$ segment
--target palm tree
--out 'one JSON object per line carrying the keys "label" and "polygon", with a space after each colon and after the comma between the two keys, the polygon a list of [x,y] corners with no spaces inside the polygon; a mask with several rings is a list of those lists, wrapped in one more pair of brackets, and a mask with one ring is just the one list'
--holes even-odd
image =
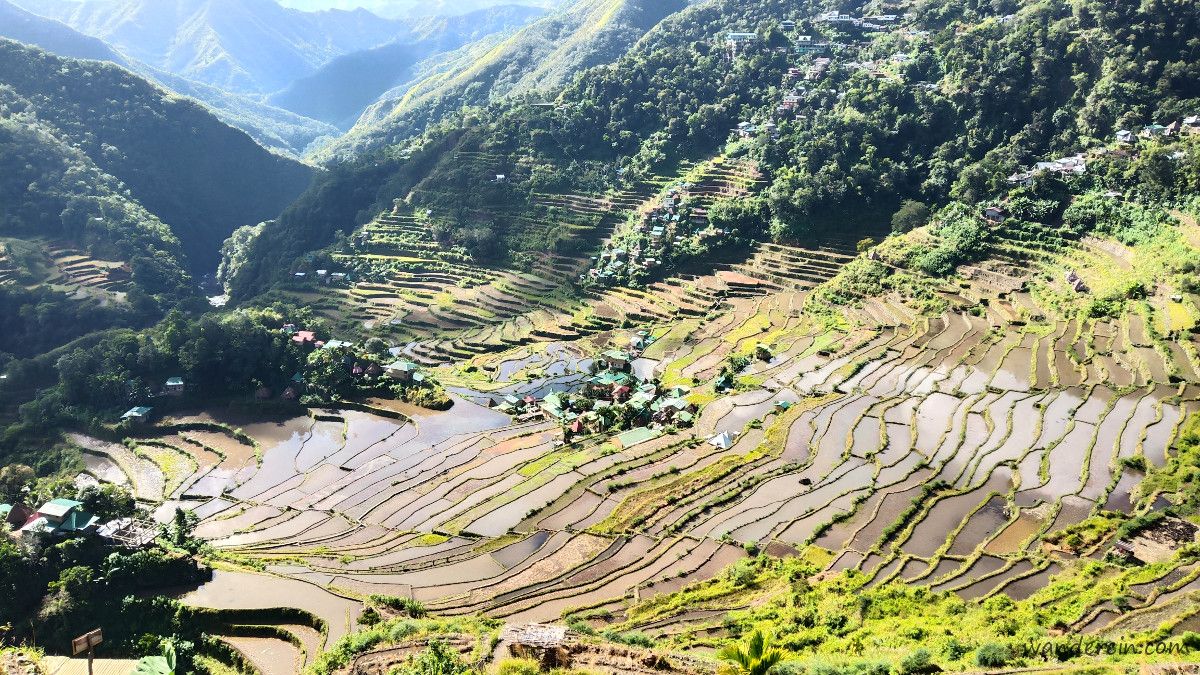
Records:
{"label": "palm tree", "polygon": [[752,634],[744,647],[739,644],[729,644],[717,652],[718,658],[728,662],[728,670],[739,675],[766,675],[783,657],[783,651],[770,646],[770,638],[761,631],[756,629]]}

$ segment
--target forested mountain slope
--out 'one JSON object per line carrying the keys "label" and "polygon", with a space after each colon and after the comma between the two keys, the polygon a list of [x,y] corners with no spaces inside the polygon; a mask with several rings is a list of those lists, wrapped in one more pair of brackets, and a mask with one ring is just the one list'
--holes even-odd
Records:
{"label": "forested mountain slope", "polygon": [[446,18],[426,19],[412,26],[411,32],[399,40],[375,48],[353,52],[333,59],[313,73],[295,81],[268,99],[272,104],[348,129],[365,109],[390,89],[411,79],[420,61],[476,41],[494,33],[505,34],[543,13],[537,8],[508,5]]}
{"label": "forested mountain slope", "polygon": [[303,191],[312,176],[309,167],[268,152],[242,132],[224,125],[194,101],[174,96],[116,66],[61,58],[4,39],[0,44],[0,82],[29,102],[39,119],[89,156],[98,167],[122,181],[135,199],[169,226],[181,242],[190,270],[208,270],[215,261],[220,244],[236,227],[274,216]]}
{"label": "forested mountain slope", "polygon": [[271,0],[177,0],[169,3],[156,0],[20,0],[25,9],[63,21],[83,33],[104,40],[131,57],[159,69],[233,91],[256,93],[270,93],[309,73],[337,55],[386,43],[405,31],[405,23],[380,18],[364,10],[311,13],[285,8]]}
{"label": "forested mountain slope", "polygon": [[422,76],[390,92],[378,103],[368,109],[346,137],[319,155],[323,157],[347,156],[401,141],[464,106],[476,106],[535,91],[550,91],[563,85],[578,72],[617,59],[663,18],[685,7],[681,0],[576,0],[514,34],[480,41],[432,60]]}
{"label": "forested mountain slope", "polygon": [[184,257],[178,240],[164,223],[127,195],[122,182],[100,170],[90,158],[37,117],[33,104],[0,85],[0,157],[5,170],[0,171],[0,306],[6,319],[0,335],[0,362],[7,352],[28,358],[86,332],[153,318],[160,308],[187,298],[194,292],[182,263]]}
{"label": "forested mountain slope", "polygon": [[[810,2],[767,0],[760,2],[717,1],[697,4],[664,20],[613,65],[591,68],[565,86],[529,100],[517,98],[430,119],[445,121],[411,146],[421,152],[390,150],[363,157],[359,164],[370,178],[352,180],[354,200],[330,183],[319,187],[263,235],[270,242],[326,241],[334,229],[350,230],[370,208],[381,209],[398,197],[447,216],[447,227],[465,232],[484,222],[497,231],[511,230],[535,192],[581,190],[594,194],[663,172],[681,159],[703,159],[726,144],[736,123],[777,125],[770,134],[750,133],[735,149],[757,160],[768,177],[765,189],[736,207],[744,235],[794,242],[835,228],[845,235],[877,231],[904,198],[940,203],[953,198],[981,199],[1033,158],[1078,150],[1124,126],[1182,115],[1197,104],[1197,8],[1192,2],[1113,7],[1093,0],[991,4],[925,0],[912,7],[911,17],[882,29],[813,20],[820,5]],[[518,165],[499,198],[493,190],[468,191],[465,200],[416,187],[481,185],[488,174],[450,158],[461,152],[484,153],[497,174]],[[814,34],[827,53],[790,53],[791,38],[778,24],[786,16],[799,22],[794,35]],[[755,43],[730,58],[726,32],[757,30]],[[375,137],[382,143],[406,137],[413,129],[400,120]],[[403,180],[380,180],[391,163]],[[361,136],[353,131],[338,148],[347,149]],[[323,217],[306,218],[306,203]],[[428,156],[440,146],[445,162]],[[354,163],[339,170],[352,175]]]}
{"label": "forested mountain slope", "polygon": [[347,9],[353,7],[362,7],[380,16],[388,18],[409,18],[427,16],[451,16],[468,13],[491,7],[510,4],[548,9],[554,7],[561,0],[520,0],[514,3],[510,0],[280,0],[282,5],[308,11],[318,11],[328,9]]}

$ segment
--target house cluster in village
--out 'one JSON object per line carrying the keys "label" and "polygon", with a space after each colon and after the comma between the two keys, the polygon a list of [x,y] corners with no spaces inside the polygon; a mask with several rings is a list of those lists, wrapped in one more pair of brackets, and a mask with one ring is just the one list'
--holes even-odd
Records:
{"label": "house cluster in village", "polygon": [[[853,45],[814,34],[821,25],[833,30],[882,31],[896,29],[904,18],[896,14],[876,14],[859,17],[836,11],[820,13],[810,21],[814,33],[797,34],[798,24],[795,20],[782,20],[779,25],[789,36],[790,46],[786,48],[790,56],[797,57],[796,65],[789,67],[783,83],[784,94],[775,111],[777,118],[783,119],[800,115],[808,89],[796,85],[799,81],[815,82],[820,80],[834,67],[834,55]],[[848,69],[863,71],[875,78],[896,77],[887,67],[888,63],[900,66],[908,63],[914,58],[907,52],[897,52],[886,60],[874,61],[851,61],[840,64]],[[725,52],[731,60],[746,53],[761,40],[756,32],[734,31],[724,34]],[[743,119],[733,131],[741,138],[760,136],[774,137],[778,135],[778,126],[772,121],[758,123]],[[925,33],[905,31],[906,37],[915,38]]]}
{"label": "house cluster in village", "polygon": [[0,504],[0,523],[6,523],[11,536],[25,544],[32,544],[42,539],[57,540],[80,537],[99,537],[106,545],[130,548],[143,548],[153,543],[159,534],[159,528],[152,522],[136,517],[125,517],[101,524],[100,518],[87,510],[84,503],[73,499],[55,498],[35,509],[20,503]]}
{"label": "house cluster in village", "polygon": [[299,271],[293,272],[293,280],[298,283],[313,284],[328,286],[346,286],[350,281],[350,275],[346,272],[334,272],[327,269],[318,269],[310,271]]}
{"label": "house cluster in village", "polygon": [[[1089,157],[1101,156],[1110,153],[1110,148],[1097,148],[1087,153],[1078,153],[1047,161],[1040,161],[1028,169],[1016,172],[1009,176],[1007,180],[1010,185],[1031,185],[1037,177],[1046,174],[1051,174],[1065,178],[1087,174]],[[1193,115],[1166,125],[1156,124],[1145,125],[1140,131],[1136,132],[1126,129],[1119,130],[1113,136],[1119,150],[1135,146],[1141,141],[1165,140],[1181,136],[1200,135],[1200,115]],[[1174,158],[1179,159],[1182,155]]]}
{"label": "house cluster in village", "polygon": [[700,245],[710,241],[718,241],[729,234],[725,229],[713,227],[709,221],[707,209],[699,205],[697,196],[692,193],[696,186],[687,182],[681,182],[667,189],[661,201],[639,215],[637,224],[623,244],[607,243],[583,277],[602,284],[622,283],[639,271],[648,272],[662,266],[671,259],[675,251],[690,242]]}
{"label": "house cluster in village", "polygon": [[656,382],[639,378],[633,371],[633,363],[640,351],[654,341],[647,331],[639,331],[630,338],[628,348],[612,348],[595,357],[595,371],[584,380],[581,387],[573,392],[552,392],[540,399],[530,395],[522,397],[510,395],[489,404],[496,409],[522,420],[540,418],[555,420],[561,424],[565,442],[578,435],[589,435],[603,432],[622,431],[613,438],[616,444],[626,447],[658,437],[667,427],[686,428],[694,423],[697,406],[686,399],[691,390],[683,385],[663,389]]}
{"label": "house cluster in village", "polygon": [[[424,385],[427,377],[419,364],[394,354],[395,360],[385,365],[379,361],[376,355],[364,353],[354,342],[336,339],[319,340],[315,331],[301,328],[289,322],[280,327],[280,332],[307,353],[323,350],[342,350],[341,364],[353,379],[367,383],[391,380],[405,385]],[[304,392],[307,377],[302,370],[295,373],[278,391],[265,383],[254,390],[254,397],[258,400],[267,400],[277,397],[286,401],[298,401]],[[129,409],[121,415],[120,422],[128,427],[147,424],[155,418],[156,411],[153,406],[138,405]],[[187,390],[187,385],[183,377],[175,376],[165,380],[160,396],[175,397],[183,396]]]}
{"label": "house cluster in village", "polygon": [[1177,136],[1200,134],[1200,115],[1192,115],[1181,120],[1177,120],[1165,125],[1154,123],[1146,125],[1136,133],[1127,129],[1122,129],[1116,132],[1115,139],[1119,144],[1131,145],[1136,143],[1140,139],[1149,140],[1169,138]]}
{"label": "house cluster in village", "polygon": [[84,509],[82,502],[66,499],[53,499],[35,510],[20,504],[0,504],[0,519],[7,523],[15,536],[26,542],[31,542],[42,536],[53,538],[62,538],[95,533],[99,525],[99,518]]}

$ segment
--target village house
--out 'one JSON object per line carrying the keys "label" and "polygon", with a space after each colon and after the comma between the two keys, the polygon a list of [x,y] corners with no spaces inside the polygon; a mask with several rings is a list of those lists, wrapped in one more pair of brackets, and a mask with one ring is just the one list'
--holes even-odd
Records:
{"label": "village house", "polygon": [[819,79],[828,69],[832,61],[827,57],[821,57],[815,59],[806,74],[806,79],[811,81]]}
{"label": "village house", "polygon": [[1159,124],[1151,124],[1143,127],[1138,137],[1149,139],[1164,137],[1167,135],[1168,129],[1167,127]]}
{"label": "village house", "polygon": [[537,662],[542,668],[549,670],[570,665],[571,648],[577,641],[577,635],[564,627],[539,624],[528,624],[517,626],[506,626],[500,636],[500,645],[508,645],[509,654],[514,657],[530,659]]}
{"label": "village house", "polygon": [[818,54],[823,53],[830,48],[829,42],[816,40],[813,35],[798,35],[793,43],[793,52],[799,55]]}
{"label": "village house", "polygon": [[630,367],[630,356],[627,352],[616,349],[612,349],[601,354],[601,358],[608,368],[619,371],[628,371]]}
{"label": "village house", "polygon": [[99,526],[96,531],[97,535],[110,546],[116,546],[133,549],[138,549],[150,546],[155,540],[160,532],[158,526],[153,522],[137,518],[127,517],[114,520]]}
{"label": "village house", "polygon": [[153,408],[145,406],[135,406],[124,413],[121,417],[121,421],[132,424],[143,424],[149,422],[152,416]]}
{"label": "village house", "polygon": [[612,440],[615,446],[623,449],[632,447],[653,440],[661,435],[661,431],[642,426],[631,429],[616,435]]}
{"label": "village house", "polygon": [[419,371],[419,366],[414,362],[407,360],[399,360],[385,367],[383,372],[390,378],[403,382],[418,382],[423,381],[424,377]]}
{"label": "village house", "polygon": [[748,46],[757,42],[758,38],[757,33],[749,32],[728,32],[725,37],[725,45],[729,59],[735,59],[739,54],[743,53]]}
{"label": "village house", "polygon": [[166,380],[163,391],[167,396],[182,396],[185,390],[185,383],[182,377],[172,377]]}
{"label": "village house", "polygon": [[1018,172],[1008,177],[1008,183],[1015,185],[1031,185],[1036,177],[1044,173],[1054,173],[1061,177],[1078,176],[1086,174],[1087,170],[1087,158],[1083,153],[1059,158],[1049,161],[1037,162],[1034,167],[1026,171]]}
{"label": "village house", "polygon": [[708,441],[709,444],[720,449],[728,449],[732,448],[734,444],[734,440],[730,434],[726,431],[713,436]]}
{"label": "village house", "polygon": [[813,21],[816,23],[848,23],[857,26],[862,25],[862,20],[847,14],[841,13],[836,10],[832,10],[819,14]]}
{"label": "village house", "polygon": [[4,523],[8,524],[13,532],[17,531],[33,518],[37,512],[19,502],[14,504],[0,504],[0,523]]}
{"label": "village house", "polygon": [[1183,134],[1200,134],[1200,115],[1195,115],[1184,118],[1182,122],[1181,129]]}
{"label": "village house", "polygon": [[992,205],[985,208],[984,211],[983,216],[985,220],[991,223],[1000,223],[1004,221],[1007,216],[1007,210],[1002,206],[996,205]]}
{"label": "village house", "polygon": [[58,538],[91,533],[96,530],[100,519],[84,510],[82,502],[66,499],[54,499],[43,505],[18,531],[22,539],[31,540],[43,535]]}
{"label": "village house", "polygon": [[797,25],[794,20],[782,20],[780,23],[780,28],[786,32],[790,32],[795,30]]}
{"label": "village house", "polygon": [[296,330],[291,336],[291,340],[296,343],[302,345],[308,345],[315,344],[316,340],[315,332],[307,330]]}
{"label": "village house", "polygon": [[1070,285],[1075,292],[1080,293],[1085,293],[1089,290],[1086,284],[1073,269],[1067,273],[1065,279],[1069,286]]}

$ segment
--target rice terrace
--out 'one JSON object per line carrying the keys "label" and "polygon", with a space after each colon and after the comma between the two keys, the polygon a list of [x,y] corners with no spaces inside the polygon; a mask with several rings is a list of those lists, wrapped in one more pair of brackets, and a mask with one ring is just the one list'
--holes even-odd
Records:
{"label": "rice terrace", "polygon": [[402,0],[0,0],[0,410],[0,675],[208,673],[214,675],[932,675],[940,672],[1176,675],[1197,672],[1200,655],[1200,5],[1179,0],[1108,4],[1099,0],[537,0],[419,3]]}

